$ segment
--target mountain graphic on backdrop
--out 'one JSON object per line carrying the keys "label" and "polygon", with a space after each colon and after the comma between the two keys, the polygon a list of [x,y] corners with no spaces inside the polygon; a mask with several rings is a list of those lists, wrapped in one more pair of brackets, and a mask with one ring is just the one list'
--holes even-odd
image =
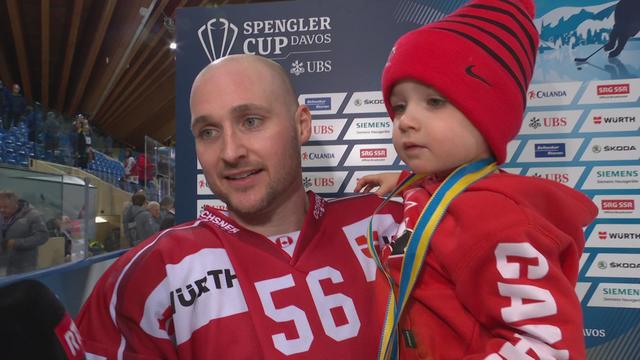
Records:
{"label": "mountain graphic on backdrop", "polygon": [[613,1],[597,5],[582,7],[560,7],[553,10],[534,20],[536,26],[540,32],[540,52],[547,50],[568,46],[575,48],[579,46],[594,44],[604,44],[608,41],[610,33],[614,23],[614,14],[615,6],[618,1]]}

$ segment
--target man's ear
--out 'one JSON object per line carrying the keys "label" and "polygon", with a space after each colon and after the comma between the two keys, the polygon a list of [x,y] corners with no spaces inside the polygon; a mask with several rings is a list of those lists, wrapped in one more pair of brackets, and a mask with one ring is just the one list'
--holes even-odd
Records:
{"label": "man's ear", "polygon": [[295,115],[295,119],[297,127],[299,142],[300,145],[306,143],[309,139],[311,135],[311,125],[312,117],[310,111],[306,105],[299,105],[296,111]]}

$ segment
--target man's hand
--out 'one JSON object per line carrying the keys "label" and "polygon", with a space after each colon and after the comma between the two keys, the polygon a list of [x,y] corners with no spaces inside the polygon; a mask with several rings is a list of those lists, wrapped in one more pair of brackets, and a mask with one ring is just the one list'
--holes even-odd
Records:
{"label": "man's hand", "polygon": [[395,172],[392,173],[381,173],[368,175],[358,179],[354,192],[363,192],[365,193],[370,192],[377,187],[375,194],[379,196],[384,196],[391,192],[395,187],[401,173]]}

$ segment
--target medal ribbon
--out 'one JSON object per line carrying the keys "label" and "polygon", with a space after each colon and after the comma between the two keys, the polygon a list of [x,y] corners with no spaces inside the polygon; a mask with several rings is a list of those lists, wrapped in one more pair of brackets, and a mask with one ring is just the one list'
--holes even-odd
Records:
{"label": "medal ribbon", "polygon": [[[373,230],[373,215],[369,224],[367,232],[368,247],[377,266],[385,275],[391,287],[385,317],[385,321],[378,356],[379,360],[398,359],[398,324],[426,257],[430,241],[447,209],[455,197],[464,191],[467,187],[496,170],[497,166],[493,158],[488,158],[470,163],[464,164],[451,173],[436,190],[422,211],[406,246],[400,274],[399,284],[396,284],[387,268],[381,261],[375,249]],[[390,199],[408,187],[422,179],[426,175],[412,174],[399,184],[376,210],[374,214],[378,212]]]}

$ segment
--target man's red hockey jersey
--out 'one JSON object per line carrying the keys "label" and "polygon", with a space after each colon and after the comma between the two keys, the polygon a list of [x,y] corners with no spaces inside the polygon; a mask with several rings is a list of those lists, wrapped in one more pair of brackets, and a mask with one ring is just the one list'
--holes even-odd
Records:
{"label": "man's red hockey jersey", "polygon": [[[309,192],[310,205],[292,258],[276,244],[263,236],[243,228],[221,212],[209,207],[197,221],[176,226],[148,239],[118,259],[100,279],[77,319],[87,353],[115,359],[374,359],[377,353],[388,286],[369,255],[364,235],[372,213],[381,200],[375,196],[367,195],[329,201]],[[395,202],[376,216],[374,224],[379,237],[390,237],[395,233],[402,216],[401,205]]]}

